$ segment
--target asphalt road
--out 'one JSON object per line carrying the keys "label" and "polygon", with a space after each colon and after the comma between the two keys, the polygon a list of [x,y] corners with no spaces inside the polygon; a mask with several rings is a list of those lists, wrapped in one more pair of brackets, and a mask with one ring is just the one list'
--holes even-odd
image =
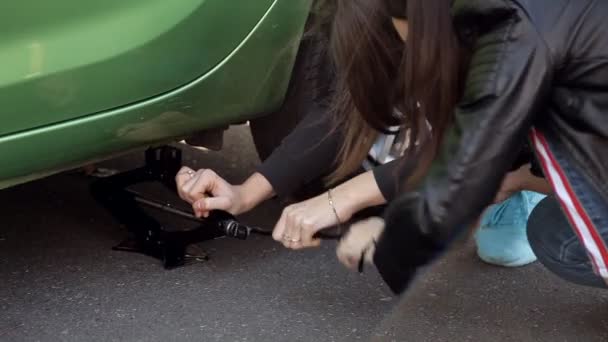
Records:
{"label": "asphalt road", "polygon": [[[477,260],[471,245],[459,248],[443,261],[425,272],[403,299],[393,297],[373,269],[361,275],[348,272],[339,265],[334,255],[335,243],[326,243],[318,250],[289,252],[265,237],[248,241],[222,240],[202,243],[200,247],[210,253],[211,260],[168,271],[164,270],[157,260],[142,255],[111,251],[111,247],[125,237],[125,231],[89,196],[88,187],[91,180],[77,173],[65,173],[0,192],[0,341],[351,341],[355,340],[422,341],[608,341],[608,294],[602,291],[568,285],[537,265],[516,269],[504,269],[485,265]],[[187,164],[212,168],[232,181],[242,181],[258,162],[246,125],[231,130],[226,140],[228,145],[221,154],[185,148]],[[246,222],[271,228],[280,213],[280,203],[271,201],[242,218]],[[103,165],[124,170],[141,164],[141,152],[109,162]]]}

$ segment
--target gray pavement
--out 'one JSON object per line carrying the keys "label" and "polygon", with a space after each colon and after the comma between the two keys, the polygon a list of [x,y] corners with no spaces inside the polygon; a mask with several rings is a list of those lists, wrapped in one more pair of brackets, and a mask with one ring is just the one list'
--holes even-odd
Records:
{"label": "gray pavement", "polygon": [[[110,247],[123,238],[125,233],[87,194],[89,179],[75,173],[65,173],[0,192],[0,341],[349,341],[370,339],[394,341],[608,341],[608,295],[602,291],[572,286],[556,278],[538,265],[512,270],[487,266],[478,261],[470,244],[452,253],[447,259],[428,270],[402,300],[393,297],[373,269],[361,275],[348,272],[339,265],[334,256],[335,243],[326,243],[318,250],[289,252],[265,237],[250,241],[218,240],[200,245],[212,255],[209,261],[170,271],[164,271],[157,261],[144,256],[111,251]],[[245,125],[229,131],[225,151],[218,153],[186,149],[188,164],[215,169],[232,181],[244,180],[258,161]],[[271,228],[280,213],[280,203],[271,201],[242,218],[247,222]],[[103,164],[123,169],[139,165],[142,156],[138,153]]]}

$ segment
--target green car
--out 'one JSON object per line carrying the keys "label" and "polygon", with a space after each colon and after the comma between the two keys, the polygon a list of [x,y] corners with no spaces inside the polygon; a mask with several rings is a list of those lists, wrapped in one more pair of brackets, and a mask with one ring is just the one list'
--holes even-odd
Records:
{"label": "green car", "polygon": [[311,5],[311,0],[114,0],[91,2],[68,0],[42,1],[40,0],[2,1],[0,8],[3,17],[0,27],[0,189],[101,160],[135,149],[183,139],[194,134],[211,136],[231,124],[245,122],[277,111],[284,103]]}

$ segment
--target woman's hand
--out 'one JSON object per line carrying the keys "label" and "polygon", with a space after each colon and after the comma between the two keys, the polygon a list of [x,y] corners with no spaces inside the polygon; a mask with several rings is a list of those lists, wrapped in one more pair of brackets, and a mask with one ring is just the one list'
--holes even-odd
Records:
{"label": "woman's hand", "polygon": [[552,192],[552,188],[546,179],[537,177],[532,174],[530,168],[530,164],[527,164],[514,171],[507,173],[495,198],[494,204],[503,202],[517,192],[525,190],[534,191],[539,193],[548,194]]}
{"label": "woman's hand", "polygon": [[[290,205],[283,210],[282,214],[273,231],[273,238],[288,248],[299,249],[320,246],[320,240],[312,237],[319,231],[346,221],[352,216],[352,212],[343,204],[348,204],[349,200],[340,193],[335,191],[332,192],[334,204],[339,217],[337,217],[330,203],[327,192],[318,196],[302,202]],[[344,206],[339,206],[340,202]]]}
{"label": "woman's hand", "polygon": [[273,231],[273,238],[288,248],[297,249],[319,246],[320,240],[312,238],[318,231],[348,221],[352,215],[362,209],[382,204],[386,202],[376,182],[373,172],[367,171],[342,184],[331,191],[332,199],[331,204],[328,192],[308,200],[286,207]]}
{"label": "woman's hand", "polygon": [[187,202],[191,204],[197,217],[207,217],[212,210],[222,210],[237,215],[245,211],[246,207],[244,197],[239,186],[235,186],[227,182],[213,171],[209,169],[202,169],[195,171],[187,167],[183,167],[176,176],[177,190],[180,197]]}
{"label": "woman's hand", "polygon": [[378,217],[373,217],[352,225],[350,229],[338,245],[337,250],[337,255],[340,262],[350,269],[357,269],[362,257],[364,262],[371,264],[375,250],[375,243],[379,238],[384,229],[384,220]]}
{"label": "woman's hand", "polygon": [[523,181],[525,177],[525,172],[531,172],[527,169],[530,167],[525,165],[514,171],[507,173],[503,179],[501,186],[499,190],[494,199],[493,204],[501,203],[506,200],[514,194],[522,190],[523,185]]}

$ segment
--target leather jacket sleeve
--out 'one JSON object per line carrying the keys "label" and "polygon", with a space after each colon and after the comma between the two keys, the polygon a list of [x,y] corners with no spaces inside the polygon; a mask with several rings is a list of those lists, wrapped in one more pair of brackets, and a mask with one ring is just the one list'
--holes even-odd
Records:
{"label": "leather jacket sleeve", "polygon": [[444,137],[440,152],[433,163],[423,185],[416,191],[405,194],[391,204],[385,215],[386,229],[377,244],[374,261],[384,279],[395,293],[403,292],[418,268],[428,263],[438,255],[476,219],[495,196],[503,177],[513,163],[521,149],[536,113],[547,94],[551,76],[549,52],[529,21],[516,13],[483,32],[479,32],[475,41],[464,94],[454,113],[454,124]]}

